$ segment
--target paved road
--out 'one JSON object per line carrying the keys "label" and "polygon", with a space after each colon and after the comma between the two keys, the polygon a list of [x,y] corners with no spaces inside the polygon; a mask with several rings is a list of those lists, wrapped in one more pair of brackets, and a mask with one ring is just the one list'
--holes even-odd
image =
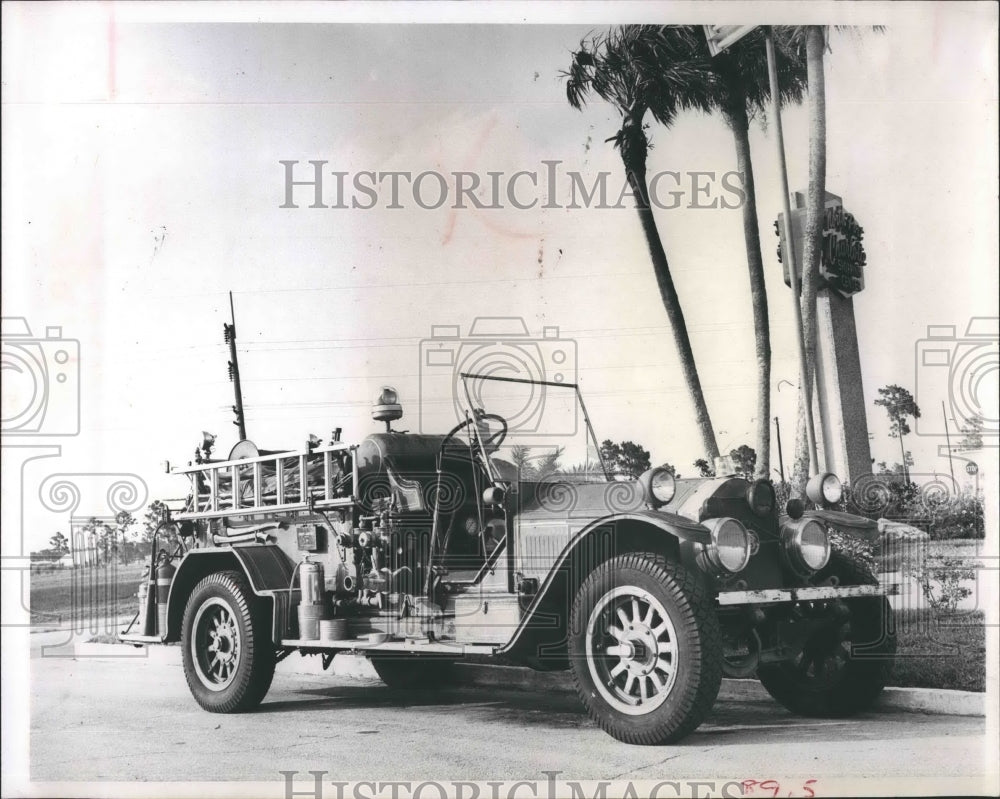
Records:
{"label": "paved road", "polygon": [[716,777],[763,780],[777,775],[813,780],[821,795],[824,782],[846,774],[893,779],[938,779],[945,788],[957,777],[977,777],[996,756],[987,757],[984,719],[881,712],[846,721],[800,719],[772,703],[720,701],[707,723],[681,745],[670,747],[634,747],[615,742],[592,724],[572,695],[460,687],[423,696],[390,689],[378,682],[294,673],[283,662],[266,701],[256,713],[237,716],[211,715],[200,710],[188,693],[181,668],[163,658],[83,659],[40,657],[35,646],[31,663],[30,767],[33,780],[251,780],[273,783],[282,796],[280,770],[329,772],[329,779],[358,780],[432,779],[545,780],[544,771],[560,771],[564,778],[642,780]]}

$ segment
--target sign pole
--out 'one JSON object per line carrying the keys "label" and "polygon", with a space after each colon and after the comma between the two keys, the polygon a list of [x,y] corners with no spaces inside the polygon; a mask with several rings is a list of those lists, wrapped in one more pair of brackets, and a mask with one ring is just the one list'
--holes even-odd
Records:
{"label": "sign pole", "polygon": [[953,485],[957,485],[955,478],[951,444],[950,443],[950,434],[948,426],[948,420],[944,400],[941,403],[948,453],[948,457],[950,473]]}
{"label": "sign pole", "polygon": [[[800,377],[800,388],[803,403],[810,475],[815,475],[819,472],[813,416],[811,381],[807,379],[807,368],[803,337],[803,329],[800,302],[800,283],[793,246],[787,246],[787,254],[793,301],[793,312]],[[780,99],[772,30],[770,26],[764,26],[765,41],[772,107],[772,113],[780,172],[783,207],[783,222],[785,229],[785,240],[791,245],[792,240],[791,209],[780,110]]]}
{"label": "sign pole", "polygon": [[781,480],[783,484],[786,482],[785,471],[784,467],[780,431],[780,424],[779,417],[775,415],[774,420],[776,428],[776,432],[778,455]]}

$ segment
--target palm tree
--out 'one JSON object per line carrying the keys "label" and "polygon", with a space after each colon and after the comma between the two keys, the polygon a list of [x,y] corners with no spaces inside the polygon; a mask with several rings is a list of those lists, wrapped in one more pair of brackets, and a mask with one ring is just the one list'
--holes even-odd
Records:
{"label": "palm tree", "polygon": [[561,467],[559,462],[564,453],[564,447],[555,447],[551,450],[536,454],[532,454],[530,445],[513,445],[510,455],[511,461],[517,469],[519,479],[527,481],[537,481],[549,476],[560,472]]}
{"label": "palm tree", "polygon": [[[650,143],[642,124],[648,111],[659,124],[669,127],[678,112],[686,108],[709,109],[709,96],[697,64],[689,58],[693,47],[691,29],[648,26],[626,26],[594,37],[589,44],[582,42],[567,73],[567,99],[573,108],[582,109],[591,93],[612,104],[621,115],[621,127],[610,139],[619,151],[633,195],[651,258],[659,292],[670,323],[688,391],[694,404],[696,422],[706,456],[712,460],[720,454],[698,374],[684,317],[650,202],[646,177],[646,161]],[[666,68],[652,81],[641,67],[642,59],[662,61]]]}
{"label": "palm tree", "polygon": [[[758,372],[756,411],[756,476],[767,479],[770,474],[770,394],[771,353],[768,311],[752,161],[748,133],[750,120],[765,113],[770,101],[770,85],[764,49],[763,32],[758,29],[713,58],[702,35],[696,37],[706,73],[705,80],[711,88],[713,106],[720,112],[733,135],[738,169],[742,176],[745,198],[741,210],[754,322],[755,350]],[[800,102],[806,89],[806,75],[801,61],[792,54],[782,51],[777,59],[781,103]]]}
{"label": "palm tree", "polygon": [[[793,26],[775,29],[776,44],[784,52],[805,60],[808,92],[809,148],[809,172],[806,200],[806,217],[804,234],[801,291],[802,331],[806,365],[805,379],[810,387],[814,386],[816,369],[817,325],[817,298],[820,287],[820,269],[822,261],[826,184],[826,144],[825,61],[828,27],[814,26]],[[800,398],[792,481],[793,496],[801,496],[809,476],[809,454],[805,427],[804,390]],[[883,27],[877,26],[873,30],[882,31]],[[853,33],[859,29],[847,27]]]}
{"label": "palm tree", "polygon": [[[822,26],[806,26],[792,32],[792,42],[804,42],[808,89],[809,161],[801,288],[802,330],[808,386],[813,387],[816,372],[817,320],[817,298],[820,282],[825,207],[826,177],[826,119],[824,62],[826,33]],[[800,392],[800,408],[792,482],[795,495],[800,495],[809,476],[809,453],[804,427],[805,423],[804,400],[807,392]]]}
{"label": "palm tree", "polygon": [[[770,394],[771,354],[768,309],[761,249],[753,170],[748,133],[749,120],[764,113],[770,100],[770,88],[762,32],[758,31],[734,45],[711,61],[719,78],[719,109],[734,137],[738,170],[743,176],[745,199],[742,208],[743,225],[754,321],[756,359],[759,372],[756,409],[756,476],[766,480],[770,475],[770,440],[771,432]],[[801,101],[806,86],[806,76],[800,62],[783,54],[777,59],[781,104]]]}

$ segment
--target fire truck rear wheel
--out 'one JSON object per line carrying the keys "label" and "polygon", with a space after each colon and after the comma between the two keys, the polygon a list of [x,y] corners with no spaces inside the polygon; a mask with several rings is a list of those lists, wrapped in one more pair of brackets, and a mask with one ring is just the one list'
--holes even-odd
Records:
{"label": "fire truck rear wheel", "polygon": [[[892,607],[884,596],[847,599],[850,617],[824,626],[811,635],[793,661],[758,666],[758,677],[765,689],[781,704],[794,713],[810,717],[842,718],[854,715],[870,708],[882,692],[891,672],[896,650],[896,637]],[[867,567],[841,553],[834,553],[827,567],[819,574],[819,578],[836,576],[842,585],[866,584],[875,585],[878,581]]]}
{"label": "fire truck rear wheel", "polygon": [[242,574],[234,570],[210,574],[199,582],[188,599],[184,614],[181,636],[185,677],[195,699],[204,710],[217,713],[233,713],[251,710],[261,702],[270,687],[276,664],[274,647],[271,642],[267,610],[263,602],[256,597]]}
{"label": "fire truck rear wheel", "polygon": [[656,745],[677,742],[696,729],[708,714],[718,694],[722,676],[722,654],[720,630],[713,603],[699,576],[654,553],[634,553],[617,556],[598,567],[581,585],[572,607],[568,645],[571,668],[578,693],[593,720],[614,738],[632,744]]}

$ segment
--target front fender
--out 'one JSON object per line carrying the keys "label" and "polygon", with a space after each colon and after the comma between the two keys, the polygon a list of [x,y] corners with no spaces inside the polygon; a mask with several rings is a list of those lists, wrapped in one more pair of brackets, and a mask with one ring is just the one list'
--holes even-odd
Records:
{"label": "front fender", "polygon": [[822,509],[806,510],[802,515],[807,518],[815,518],[822,521],[830,527],[842,532],[867,541],[875,541],[879,536],[878,523],[865,517],[839,511]]}
{"label": "front fender", "polygon": [[710,544],[712,534],[704,525],[673,513],[650,510],[636,510],[606,516],[591,522],[576,533],[565,546],[553,563],[510,640],[498,650],[498,654],[508,654],[520,649],[532,638],[531,631],[543,631],[545,639],[560,626],[564,638],[570,604],[582,582],[603,561],[626,552],[647,551],[663,554],[679,561],[693,560],[690,554],[693,544]]}

